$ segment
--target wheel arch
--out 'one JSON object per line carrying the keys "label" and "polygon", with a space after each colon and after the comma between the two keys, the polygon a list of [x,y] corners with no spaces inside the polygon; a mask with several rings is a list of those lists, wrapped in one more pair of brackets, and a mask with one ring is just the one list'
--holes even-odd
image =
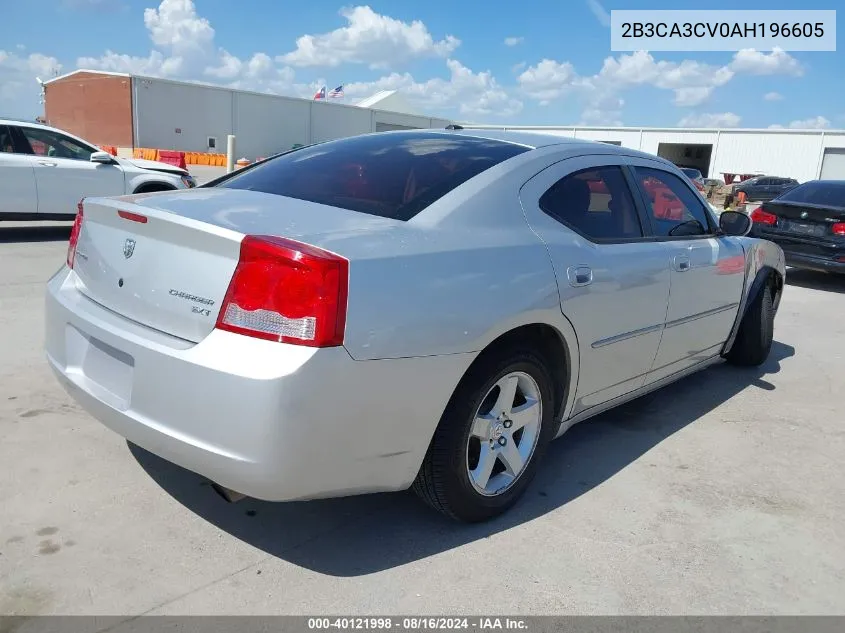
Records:
{"label": "wheel arch", "polygon": [[178,188],[168,182],[152,180],[153,181],[147,181],[137,185],[133,191],[133,194],[157,192],[162,191],[174,191]]}
{"label": "wheel arch", "polygon": [[767,285],[771,285],[773,293],[772,302],[776,313],[783,293],[785,281],[784,274],[774,266],[764,264],[758,269],[742,302],[729,338],[722,351],[723,356],[728,354],[735,343],[742,322],[750,308]]}
{"label": "wheel arch", "polygon": [[537,352],[545,361],[553,379],[555,405],[554,418],[557,424],[569,409],[577,380],[578,370],[578,356],[577,341],[574,341],[574,331],[569,335],[560,328],[545,322],[532,322],[515,326],[501,333],[494,338],[480,351],[464,373],[455,390],[470,375],[472,371],[494,354],[500,353],[510,347],[524,345]]}

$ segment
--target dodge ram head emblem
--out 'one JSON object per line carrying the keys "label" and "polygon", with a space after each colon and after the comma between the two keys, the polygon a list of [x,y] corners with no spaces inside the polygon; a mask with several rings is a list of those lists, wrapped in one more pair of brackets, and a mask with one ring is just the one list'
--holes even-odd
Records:
{"label": "dodge ram head emblem", "polygon": [[804,211],[800,214],[800,216],[802,219],[806,219],[808,216],[808,212]]}
{"label": "dodge ram head emblem", "polygon": [[132,257],[136,243],[134,239],[127,238],[124,242],[123,253],[126,259]]}

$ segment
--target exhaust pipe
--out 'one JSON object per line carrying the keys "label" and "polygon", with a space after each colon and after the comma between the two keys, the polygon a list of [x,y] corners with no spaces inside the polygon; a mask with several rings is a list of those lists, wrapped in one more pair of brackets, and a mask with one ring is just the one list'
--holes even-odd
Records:
{"label": "exhaust pipe", "polygon": [[212,483],[212,488],[225,500],[230,503],[236,503],[246,498],[248,496],[224,487],[216,483]]}

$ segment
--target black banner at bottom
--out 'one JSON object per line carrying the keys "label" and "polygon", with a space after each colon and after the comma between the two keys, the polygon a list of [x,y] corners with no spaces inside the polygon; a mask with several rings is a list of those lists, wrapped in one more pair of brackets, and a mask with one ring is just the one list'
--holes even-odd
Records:
{"label": "black banner at bottom", "polygon": [[845,633],[845,616],[611,616],[330,616],[8,616],[0,616],[0,633],[229,633],[253,633],[333,631],[370,631],[374,632],[405,631],[508,631],[578,633]]}

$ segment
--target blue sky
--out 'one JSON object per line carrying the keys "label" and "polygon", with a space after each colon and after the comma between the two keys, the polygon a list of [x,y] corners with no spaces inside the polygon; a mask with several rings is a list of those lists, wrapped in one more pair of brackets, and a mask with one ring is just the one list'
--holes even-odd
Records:
{"label": "blue sky", "polygon": [[[805,127],[845,128],[845,57],[839,36],[838,52],[613,53],[610,49],[610,32],[604,15],[612,9],[701,9],[700,2],[649,0],[529,0],[498,4],[479,0],[407,2],[373,0],[369,2],[262,0],[44,0],[4,3],[4,27],[0,41],[0,115],[31,118],[40,113],[36,78],[84,67],[168,77],[309,97],[319,85],[345,84],[348,104],[381,89],[399,89],[419,112],[473,122],[554,125]],[[796,2],[747,0],[740,7],[731,2],[710,2],[706,9],[796,9]],[[836,9],[841,2],[815,3],[813,9]]]}

